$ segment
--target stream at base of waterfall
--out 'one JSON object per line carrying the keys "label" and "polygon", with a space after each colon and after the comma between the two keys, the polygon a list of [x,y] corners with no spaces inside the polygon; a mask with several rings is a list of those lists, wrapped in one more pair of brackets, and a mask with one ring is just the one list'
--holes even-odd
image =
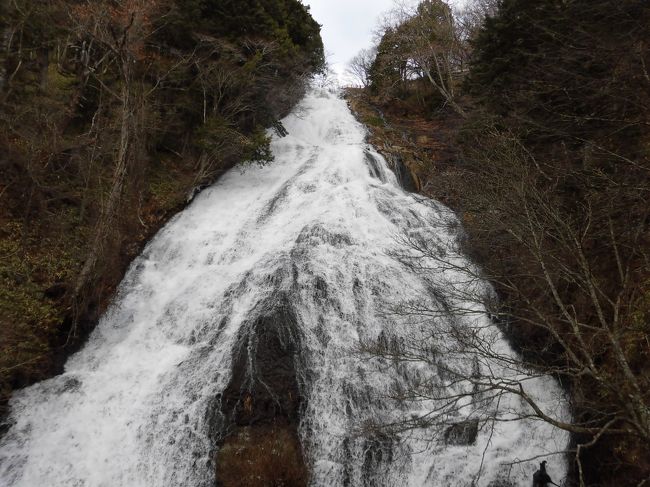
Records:
{"label": "stream at base of waterfall", "polygon": [[[564,392],[553,378],[509,370],[503,363],[491,364],[453,346],[449,329],[492,330],[492,346],[504,356],[517,357],[477,301],[464,304],[472,312],[456,316],[398,312],[406,302],[440,310],[432,303],[458,299],[457,290],[465,285],[459,268],[470,265],[459,252],[462,229],[453,213],[441,204],[404,191],[380,155],[365,142],[366,134],[338,93],[315,87],[283,122],[289,135],[272,139],[274,162],[263,167],[249,164],[234,169],[204,191],[162,229],[130,267],[112,303],[81,351],[69,358],[63,374],[14,393],[6,433],[0,441],[0,484],[7,487],[213,486],[220,467],[218,456],[228,435],[246,435],[248,425],[261,424],[271,436],[276,422],[294,430],[311,487],[363,486],[527,486],[540,459],[549,459],[549,472],[557,483],[566,475],[567,465],[563,455],[547,456],[567,449],[568,435],[536,419],[513,420],[532,411],[517,395],[498,394],[473,401],[453,374],[479,369],[525,383],[526,390],[547,412],[561,419],[570,418]],[[431,357],[407,363],[360,350],[360,343],[380,343],[387,340],[426,343]],[[410,252],[407,241],[434,242],[455,260],[448,268],[435,259],[416,268],[402,258]],[[443,398],[458,397],[454,410],[424,426]],[[473,281],[467,295],[490,291],[487,284]],[[445,298],[445,289],[454,289],[454,296]],[[428,394],[408,395],[415,388]]]}

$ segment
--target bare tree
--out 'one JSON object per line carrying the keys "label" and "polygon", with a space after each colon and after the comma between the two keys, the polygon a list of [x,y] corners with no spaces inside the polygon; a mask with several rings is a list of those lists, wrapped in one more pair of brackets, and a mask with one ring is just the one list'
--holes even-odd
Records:
{"label": "bare tree", "polygon": [[482,26],[487,17],[494,17],[498,12],[499,0],[472,0],[467,2],[459,9],[455,12],[455,16],[461,38],[465,40],[471,39],[475,36],[477,32]]}
{"label": "bare tree", "polygon": [[[439,355],[454,364],[453,357],[465,357],[445,370],[449,384],[454,384],[453,394],[436,395],[434,407],[422,416],[394,424],[390,428],[428,428],[445,424],[460,408],[485,407],[484,397],[494,400],[510,395],[519,397],[531,408],[514,420],[534,417],[573,435],[577,445],[573,451],[580,486],[585,486],[581,454],[605,438],[617,437],[643,451],[650,442],[650,379],[639,371],[637,347],[647,347],[647,325],[639,313],[639,302],[647,292],[639,273],[650,258],[644,243],[650,209],[623,233],[612,218],[626,188],[615,188],[594,205],[585,207],[585,220],[572,218],[563,210],[563,202],[553,195],[553,185],[547,186],[549,175],[516,138],[494,130],[491,150],[482,156],[482,163],[460,177],[472,180],[465,188],[467,222],[474,234],[471,246],[495,254],[482,269],[468,262],[462,255],[470,250],[456,220],[449,220],[450,230],[459,236],[451,241],[424,238],[415,230],[398,238],[401,250],[396,256],[427,282],[428,295],[394,305],[389,312],[397,319],[410,319],[415,325],[413,335],[405,339],[387,336],[361,345],[365,353],[406,364],[418,363],[430,370],[440,369]],[[571,404],[583,413],[570,418],[544,403],[529,387],[533,379],[544,376],[558,377],[571,393]],[[396,399],[412,401],[434,397],[431,382],[413,380],[411,387],[396,394]],[[519,355],[503,348],[503,335],[512,334],[513,326],[526,329],[526,342],[519,344]],[[618,272],[606,280],[596,271],[605,252],[610,252]],[[563,177],[604,182],[605,174],[576,169]],[[593,254],[588,247],[596,240],[603,252]],[[477,234],[486,240],[477,242]],[[481,214],[477,222],[472,215]]]}
{"label": "bare tree", "polygon": [[[70,10],[71,20],[76,27],[76,34],[82,47],[79,61],[84,64],[84,71],[100,85],[104,93],[120,106],[118,118],[116,123],[117,137],[112,180],[97,223],[92,241],[75,286],[74,294],[79,297],[90,279],[114,224],[124,194],[127,176],[142,153],[142,124],[147,94],[142,83],[143,67],[147,38],[151,33],[153,20],[159,7],[156,2],[144,0],[130,0],[113,6],[105,2],[85,2]],[[110,87],[103,81],[103,74],[109,69],[115,69],[119,81]]]}
{"label": "bare tree", "polygon": [[362,49],[348,64],[347,71],[351,76],[361,87],[366,88],[371,84],[371,77],[370,75],[372,66],[377,56],[377,47],[373,47],[369,49]]}
{"label": "bare tree", "polygon": [[381,51],[382,43],[379,44],[380,51],[378,55],[384,57],[398,56],[400,58],[387,61],[396,66],[402,66],[404,71],[403,80],[425,78],[451,108],[463,117],[466,113],[458,102],[458,86],[463,74],[466,57],[459,30],[450,6],[444,0],[425,0],[414,6],[411,2],[397,1],[394,8],[386,15],[379,30],[382,38],[390,36],[390,44],[400,46],[391,53]]}

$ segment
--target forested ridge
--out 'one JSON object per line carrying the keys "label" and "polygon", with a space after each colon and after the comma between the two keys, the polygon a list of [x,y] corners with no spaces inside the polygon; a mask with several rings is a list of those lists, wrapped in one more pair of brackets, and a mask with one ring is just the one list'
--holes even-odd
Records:
{"label": "forested ridge", "polygon": [[192,192],[212,182],[226,170],[241,161],[264,164],[272,160],[266,128],[284,131],[278,122],[303,95],[309,78],[324,67],[324,55],[319,26],[299,0],[46,0],[14,0],[0,4],[0,370],[0,407],[4,406],[12,390],[58,373],[67,354],[77,349],[109,301],[128,263],[167,219],[185,205]]}
{"label": "forested ridge", "polygon": [[[467,232],[464,245],[498,293],[498,300],[477,296],[522,354],[522,365],[554,374],[567,389],[574,418],[571,424],[556,424],[573,434],[568,454],[573,471],[568,485],[646,485],[650,478],[650,382],[649,230],[650,162],[650,7],[646,1],[575,0],[530,2],[523,0],[475,1],[456,13],[445,1],[427,0],[412,9],[400,3],[380,25],[377,45],[354,58],[350,69],[364,88],[349,91],[351,105],[371,129],[371,140],[391,158],[408,164],[423,192],[452,206],[460,214]],[[553,422],[558,418],[538,409],[540,419]],[[486,353],[479,343],[471,343],[479,356]],[[426,253],[428,249],[413,242],[415,251]],[[492,391],[507,386],[490,383]]]}

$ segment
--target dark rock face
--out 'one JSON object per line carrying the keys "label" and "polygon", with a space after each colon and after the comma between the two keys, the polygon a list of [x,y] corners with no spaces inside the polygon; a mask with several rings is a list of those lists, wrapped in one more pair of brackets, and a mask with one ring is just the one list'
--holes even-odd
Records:
{"label": "dark rock face", "polygon": [[379,433],[367,440],[364,449],[366,453],[364,458],[363,469],[364,487],[373,487],[377,485],[376,480],[376,476],[381,474],[381,469],[382,463],[386,461],[390,462],[393,458],[392,441],[388,436]]}
{"label": "dark rock face", "polygon": [[370,152],[366,150],[365,153],[366,162],[371,176],[381,180],[383,182],[385,182],[385,178],[383,176],[381,168],[380,170],[379,162]]}
{"label": "dark rock face", "polygon": [[460,422],[449,427],[444,433],[445,442],[450,445],[471,445],[475,443],[478,433],[478,420],[471,420]]}
{"label": "dark rock face", "polygon": [[233,376],[222,397],[221,412],[226,422],[226,430],[222,440],[217,458],[217,486],[223,487],[244,486],[270,486],[301,487],[308,485],[308,473],[302,452],[297,430],[302,401],[296,370],[296,365],[299,359],[300,342],[297,320],[285,296],[260,305],[257,319],[242,328],[233,362]]}
{"label": "dark rock face", "polygon": [[268,422],[280,417],[293,421],[297,420],[301,399],[296,376],[295,364],[299,349],[296,320],[290,307],[286,303],[282,302],[271,309],[269,314],[261,316],[249,326],[245,326],[233,364],[233,376],[228,387],[224,392],[222,404],[222,413],[236,425],[247,426],[264,421]]}
{"label": "dark rock face", "polygon": [[385,156],[394,172],[401,187],[406,191],[415,193],[419,192],[420,187],[413,173],[406,164],[403,158],[400,154],[386,154]]}

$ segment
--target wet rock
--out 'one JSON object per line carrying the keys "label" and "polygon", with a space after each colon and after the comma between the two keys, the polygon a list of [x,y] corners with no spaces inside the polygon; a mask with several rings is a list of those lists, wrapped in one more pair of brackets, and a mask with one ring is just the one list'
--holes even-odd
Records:
{"label": "wet rock", "polygon": [[288,135],[288,131],[287,130],[284,126],[281,121],[278,120],[274,122],[273,121],[272,128],[277,135],[282,138],[287,136]]}
{"label": "wet rock", "polygon": [[258,422],[269,421],[279,417],[292,421],[297,421],[301,402],[295,366],[300,348],[296,319],[288,303],[283,300],[249,326],[243,326],[243,332],[238,341],[238,347],[233,364],[233,377],[223,396],[222,412],[237,425],[248,426]]}
{"label": "wet rock", "polygon": [[381,433],[377,433],[366,440],[364,447],[365,454],[362,468],[363,474],[363,483],[364,487],[374,487],[378,485],[383,485],[380,479],[384,476],[382,467],[390,463],[393,459],[393,442],[391,438]]}
{"label": "wet rock", "polygon": [[380,180],[385,183],[386,181],[385,175],[384,175],[379,162],[375,156],[368,150],[364,151],[365,157],[366,162],[371,176]]}
{"label": "wet rock", "polygon": [[471,445],[475,443],[478,433],[478,420],[468,420],[453,425],[448,428],[447,429],[444,434],[445,442],[450,445]]}
{"label": "wet rock", "polygon": [[221,411],[226,426],[217,456],[216,469],[217,487],[241,487],[271,486],[302,487],[308,484],[308,473],[298,435],[298,423],[303,401],[296,372],[300,342],[297,320],[286,298],[277,296],[260,306],[259,317],[250,324],[243,326],[233,361],[233,376],[221,399]]}
{"label": "wet rock", "polygon": [[321,277],[317,275],[315,283],[315,294],[317,298],[323,300],[327,298],[328,294],[328,289],[327,282]]}
{"label": "wet rock", "polygon": [[334,232],[327,229],[321,224],[317,223],[318,224],[308,225],[303,228],[296,240],[296,245],[300,247],[309,248],[323,244],[338,248],[354,245],[350,235],[338,232]]}
{"label": "wet rock", "polygon": [[420,187],[417,178],[409,168],[402,157],[399,153],[389,153],[387,156],[388,161],[393,170],[402,189],[409,192],[418,192]]}
{"label": "wet rock", "polygon": [[364,469],[369,477],[373,474],[383,462],[390,462],[392,458],[392,441],[387,435],[377,434],[372,438],[367,440],[365,447]]}

